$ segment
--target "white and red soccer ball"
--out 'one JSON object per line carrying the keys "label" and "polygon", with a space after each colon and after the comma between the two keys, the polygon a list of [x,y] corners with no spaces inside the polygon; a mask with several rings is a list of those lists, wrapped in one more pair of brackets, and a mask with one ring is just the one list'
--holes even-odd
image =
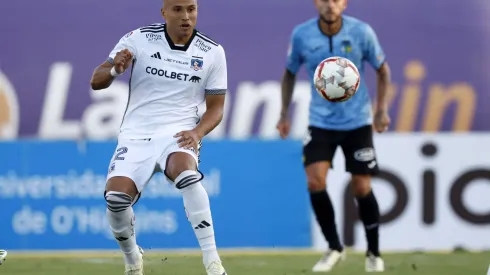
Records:
{"label": "white and red soccer ball", "polygon": [[356,66],[348,59],[341,57],[331,57],[324,60],[317,66],[313,80],[317,91],[322,97],[331,102],[342,102],[351,98],[358,90],[360,82],[360,75]]}

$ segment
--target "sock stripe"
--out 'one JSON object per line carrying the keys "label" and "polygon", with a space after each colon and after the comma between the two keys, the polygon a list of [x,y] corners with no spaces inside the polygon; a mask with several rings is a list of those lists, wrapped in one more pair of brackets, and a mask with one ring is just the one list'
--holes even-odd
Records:
{"label": "sock stripe", "polygon": [[182,189],[187,187],[200,181],[198,180],[200,179],[194,179],[196,180],[191,180],[184,183],[180,183],[176,184],[176,186],[178,189]]}
{"label": "sock stripe", "polygon": [[124,201],[128,200],[132,200],[132,197],[127,194],[118,192],[108,192],[108,195],[107,193],[106,197],[110,195],[114,197],[118,198]]}
{"label": "sock stripe", "polygon": [[196,176],[194,175],[189,175],[191,176],[187,176],[182,179],[181,180],[176,183],[178,184],[184,184],[196,178]]}
{"label": "sock stripe", "polygon": [[[193,171],[191,171],[195,173],[190,174],[192,175],[185,176],[181,179],[179,179],[176,183],[176,188],[181,189],[185,188],[200,181],[203,178],[201,177]],[[184,173],[188,172],[186,171],[182,172]],[[178,179],[180,177],[179,175]]]}
{"label": "sock stripe", "polygon": [[132,197],[127,194],[119,192],[110,191],[105,195],[105,199],[107,203],[107,209],[115,213],[124,211],[132,206]]}
{"label": "sock stripe", "polygon": [[108,201],[106,202],[112,205],[123,205],[130,204],[130,201],[128,204],[128,201],[117,201],[109,199],[105,200]]}
{"label": "sock stripe", "polygon": [[131,206],[117,207],[113,207],[109,205],[107,205],[107,207],[110,211],[114,212],[118,213],[116,212],[120,212],[124,211],[130,207]]}

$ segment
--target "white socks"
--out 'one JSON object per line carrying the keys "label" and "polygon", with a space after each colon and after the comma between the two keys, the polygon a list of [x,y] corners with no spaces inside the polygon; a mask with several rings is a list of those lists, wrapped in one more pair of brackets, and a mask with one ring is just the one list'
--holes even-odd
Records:
{"label": "white socks", "polygon": [[[214,234],[214,230],[208,194],[200,182],[201,177],[200,174],[195,171],[188,170],[180,174],[175,180],[176,186],[185,186],[180,189],[183,196],[184,206],[186,210],[188,220],[193,228],[203,253],[203,262],[206,267],[213,261],[221,261],[217,251]],[[191,182],[195,182],[196,183],[188,184]]]}
{"label": "white socks", "polygon": [[[214,261],[221,261],[217,251],[214,234],[214,230],[208,194],[200,182],[202,176],[196,171],[189,170],[181,173],[175,180],[175,185],[181,192],[183,196],[184,206],[186,210],[188,220],[193,228],[201,248],[203,255],[203,262],[206,268]],[[124,260],[127,265],[134,265],[140,263],[141,259],[141,255],[137,245],[134,227],[135,223],[135,218],[132,206],[132,197],[122,192],[111,191],[106,193],[105,198],[107,202],[107,217],[114,236],[124,254]]]}
{"label": "white socks", "polygon": [[107,203],[106,215],[114,236],[124,254],[124,258],[125,264],[132,265],[139,263],[141,260],[141,255],[136,242],[135,229],[134,231],[135,218],[133,210],[131,206],[132,200],[131,196],[121,192],[108,191],[105,196]]}

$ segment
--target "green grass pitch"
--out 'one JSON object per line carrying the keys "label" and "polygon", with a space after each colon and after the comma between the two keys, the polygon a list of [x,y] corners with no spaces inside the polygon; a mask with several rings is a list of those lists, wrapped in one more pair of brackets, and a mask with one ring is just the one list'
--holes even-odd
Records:
{"label": "green grass pitch", "polygon": [[[0,266],[0,275],[124,275],[124,269],[121,255],[116,252],[71,252],[49,253],[16,253],[12,251],[4,264]],[[384,255],[386,270],[383,274],[390,275],[439,275],[486,275],[490,262],[490,252],[473,253],[467,252],[455,252],[453,253],[420,253],[388,254]],[[224,251],[221,254],[224,265],[229,275],[290,275],[317,274],[310,271],[312,267],[322,254],[309,251]],[[145,252],[145,275],[205,275],[200,255],[196,252],[154,251]],[[353,275],[364,274],[364,256],[359,253],[348,253],[346,261],[342,262],[334,271],[329,273],[335,275]]]}

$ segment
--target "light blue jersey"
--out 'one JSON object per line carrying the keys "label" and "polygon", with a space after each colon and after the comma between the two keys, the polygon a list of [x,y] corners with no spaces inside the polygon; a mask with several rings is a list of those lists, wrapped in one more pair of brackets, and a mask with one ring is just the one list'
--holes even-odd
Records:
{"label": "light blue jersey", "polygon": [[[309,111],[309,125],[320,128],[334,130],[352,130],[372,123],[372,107],[364,77],[364,61],[368,62],[376,71],[385,62],[385,56],[374,31],[368,24],[352,17],[343,15],[342,27],[339,33],[330,37],[322,33],[319,27],[319,18],[312,19],[295,27],[292,33],[289,54],[287,61],[287,68],[291,73],[296,74],[304,63],[311,83],[312,95]],[[330,102],[324,99],[316,92],[313,81],[315,69],[322,60],[334,56],[340,56],[351,60],[357,67],[361,76],[360,86],[356,94],[350,99],[344,102]]]}

